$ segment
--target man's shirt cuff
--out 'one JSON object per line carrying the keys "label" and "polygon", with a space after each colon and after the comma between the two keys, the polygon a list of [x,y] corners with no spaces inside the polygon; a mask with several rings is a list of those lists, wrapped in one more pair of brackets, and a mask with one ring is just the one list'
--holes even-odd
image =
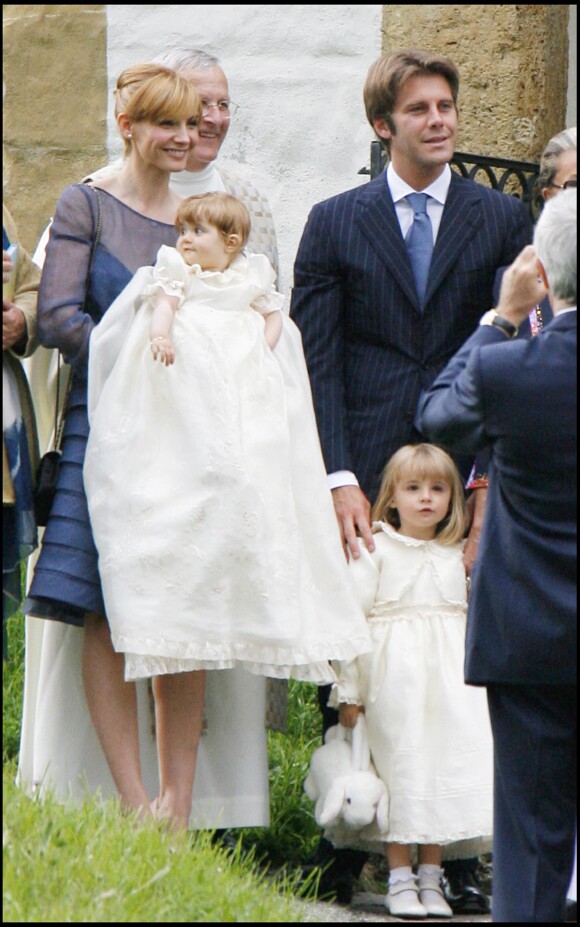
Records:
{"label": "man's shirt cuff", "polygon": [[332,490],[344,486],[360,486],[356,477],[352,471],[342,470],[340,471],[336,471],[327,475],[328,486]]}

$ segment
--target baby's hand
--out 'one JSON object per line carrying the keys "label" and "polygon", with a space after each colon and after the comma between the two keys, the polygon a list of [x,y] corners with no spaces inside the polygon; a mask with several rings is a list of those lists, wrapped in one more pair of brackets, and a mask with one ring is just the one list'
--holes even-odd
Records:
{"label": "baby's hand", "polygon": [[339,721],[341,725],[347,728],[354,728],[357,722],[358,715],[363,709],[359,706],[351,704],[341,703],[339,707]]}
{"label": "baby's hand", "polygon": [[175,358],[175,353],[173,345],[170,339],[165,336],[157,336],[150,341],[154,361],[158,359],[167,366],[173,365]]}

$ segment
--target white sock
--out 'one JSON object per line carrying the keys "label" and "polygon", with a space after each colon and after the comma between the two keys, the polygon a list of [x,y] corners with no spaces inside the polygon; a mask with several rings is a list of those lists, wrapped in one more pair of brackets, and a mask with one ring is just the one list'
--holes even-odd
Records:
{"label": "white sock", "polygon": [[400,882],[405,882],[413,878],[412,866],[404,866],[389,870],[389,888]]}
{"label": "white sock", "polygon": [[420,881],[422,877],[427,881],[435,881],[438,883],[442,875],[442,869],[440,866],[432,864],[419,864],[417,873]]}

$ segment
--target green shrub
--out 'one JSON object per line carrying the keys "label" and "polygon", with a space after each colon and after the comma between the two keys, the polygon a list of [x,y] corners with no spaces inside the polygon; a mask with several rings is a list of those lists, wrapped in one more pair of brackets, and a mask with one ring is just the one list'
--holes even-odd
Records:
{"label": "green shrub", "polygon": [[245,829],[241,832],[243,847],[253,847],[258,859],[275,868],[300,866],[312,853],[320,835],[320,830],[313,817],[313,804],[303,791],[303,785],[312,751],[321,744],[321,715],[318,707],[316,686],[291,680],[289,686],[288,732],[284,734],[273,732],[268,732],[271,825],[268,829]]}

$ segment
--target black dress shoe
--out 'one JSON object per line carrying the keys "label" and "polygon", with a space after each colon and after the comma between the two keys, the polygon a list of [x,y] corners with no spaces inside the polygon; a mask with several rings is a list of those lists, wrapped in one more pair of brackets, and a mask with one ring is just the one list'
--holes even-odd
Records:
{"label": "black dress shoe", "polygon": [[226,829],[216,829],[212,837],[212,844],[221,848],[232,852],[235,851],[238,845],[238,840]]}
{"label": "black dress shoe", "polygon": [[442,883],[445,897],[454,914],[489,914],[491,909],[489,897],[483,892],[474,874],[468,871],[452,872],[446,871],[442,878]]}
{"label": "black dress shoe", "polygon": [[[322,871],[318,882],[317,889],[315,895],[311,896],[323,901],[335,902],[341,905],[349,905],[352,900],[354,884],[354,878],[351,872],[337,871],[331,864],[329,868]],[[311,876],[312,872],[319,867],[312,863],[304,866],[302,870],[302,882]]]}
{"label": "black dress shoe", "polygon": [[577,923],[577,902],[568,898],[566,901],[566,923]]}
{"label": "black dress shoe", "polygon": [[339,904],[346,905],[351,903],[355,880],[360,873],[368,855],[359,851],[347,849],[336,850],[325,838],[320,838],[317,848],[310,860],[302,869],[303,880],[309,877],[315,868],[321,870],[316,897],[322,900],[335,901]]}

